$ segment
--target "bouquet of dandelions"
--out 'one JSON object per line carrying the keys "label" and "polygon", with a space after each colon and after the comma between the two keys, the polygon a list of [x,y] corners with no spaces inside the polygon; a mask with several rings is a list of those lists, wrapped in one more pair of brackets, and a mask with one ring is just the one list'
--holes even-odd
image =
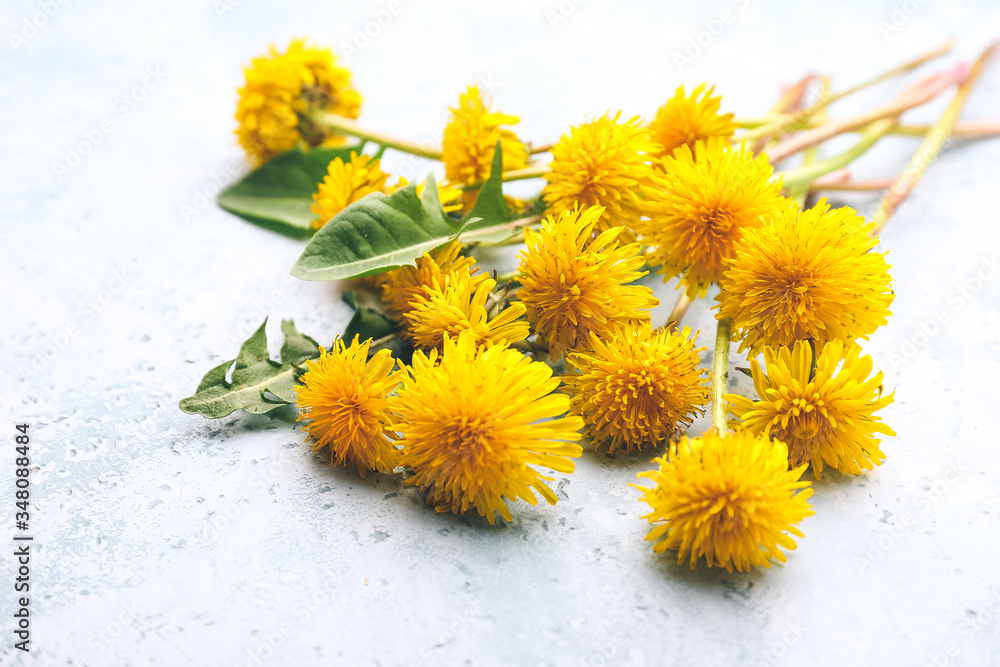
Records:
{"label": "bouquet of dandelions", "polygon": [[[400,473],[439,511],[512,519],[508,501],[558,501],[539,468],[571,473],[584,441],[612,453],[639,453],[668,444],[641,489],[655,551],[677,550],[678,560],[746,571],[794,549],[798,523],[811,513],[805,469],[856,475],[884,462],[879,436],[894,434],[876,413],[894,400],[858,343],[886,322],[893,296],[885,254],[876,252],[877,234],[948,138],[997,135],[996,122],[956,122],[992,46],[976,62],[920,79],[893,101],[846,120],[830,120],[825,111],[833,101],[947,53],[949,44],[841,93],[831,93],[828,78],[810,75],[787,89],[765,117],[742,121],[724,113],[712,87],[679,88],[649,121],[608,113],[573,127],[554,145],[526,144],[513,132],[519,118],[498,112],[475,85],[461,94],[438,147],[420,145],[359,126],[360,96],[332,52],[294,40],[283,53],[273,49],[247,66],[236,113],[238,140],[257,167],[219,196],[220,206],[252,221],[311,238],[291,273],[304,280],[354,279],[357,288],[380,296],[382,309],[358,306],[353,290],[345,296],[357,310],[344,333],[326,350],[285,320],[279,361],[268,355],[264,325],[242,345],[237,358],[211,369],[181,409],[216,419],[239,409],[259,414],[294,402],[314,450],[329,449],[330,462],[385,474]],[[921,147],[899,177],[881,182],[852,181],[846,166],[887,134],[923,136]],[[704,296],[718,286],[714,372],[699,371],[700,351],[690,330],[679,326],[690,301]],[[410,183],[381,171],[380,158],[389,149],[443,161],[446,181]],[[823,198],[807,209],[807,195],[820,190],[888,190],[879,211],[868,221],[849,208],[832,209]],[[668,321],[654,329],[649,312],[658,303],[648,287],[635,284],[646,266],[680,282],[681,294]],[[518,271],[504,275],[481,270],[465,251],[476,245],[523,243]],[[731,340],[748,353],[756,398],[725,394]],[[954,86],[958,91],[934,126],[905,126],[899,117]],[[546,182],[537,198],[526,202],[503,194],[504,182],[539,178]],[[843,153],[820,158],[819,146],[846,131],[859,134],[858,143]],[[713,428],[697,437],[680,435],[710,403]],[[775,173],[773,166],[801,153],[797,166]]]}

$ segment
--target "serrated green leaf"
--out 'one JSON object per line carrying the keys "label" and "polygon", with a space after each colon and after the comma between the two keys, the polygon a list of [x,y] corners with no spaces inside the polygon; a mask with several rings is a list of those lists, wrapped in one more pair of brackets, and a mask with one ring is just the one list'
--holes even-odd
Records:
{"label": "serrated green leaf", "polygon": [[318,354],[319,344],[312,338],[297,331],[292,320],[282,320],[280,329],[285,337],[280,353],[282,363],[300,364],[306,359],[316,358]]}
{"label": "serrated green leaf", "polygon": [[458,222],[447,216],[440,202],[434,178],[431,174],[427,179],[421,195],[417,195],[415,182],[390,194],[372,193],[346,207],[315,234],[292,269],[292,275],[305,280],[331,280],[372,275],[404,265],[413,265],[421,255],[455,238],[465,225],[476,221]]}
{"label": "serrated green leaf", "polygon": [[301,369],[293,366],[286,372],[280,373],[276,375],[270,380],[266,386],[266,391],[280,399],[280,401],[275,401],[265,396],[261,398],[263,402],[267,407],[267,409],[256,412],[243,407],[245,411],[255,414],[259,414],[281,406],[290,404],[295,402],[296,398],[296,389],[299,385],[298,379]]}
{"label": "serrated green leaf", "polygon": [[196,390],[196,394],[215,385],[225,381],[226,376],[234,361],[235,360],[228,360],[210,370],[203,378]]}
{"label": "serrated green leaf", "polygon": [[[211,369],[200,382],[194,395],[180,401],[179,407],[187,413],[200,414],[211,419],[223,418],[238,409],[254,414],[261,414],[295,401],[295,389],[303,361],[320,356],[319,346],[313,339],[298,332],[291,320],[283,321],[280,328],[285,335],[280,362],[271,359],[267,349],[266,324],[267,318],[255,333],[243,343],[236,359],[225,362]],[[225,378],[232,367],[232,380]]]}
{"label": "serrated green leaf", "polygon": [[304,150],[297,147],[266,162],[220,193],[217,200],[220,207],[249,221],[297,236],[312,234],[312,221],[316,216],[311,212],[312,196],[317,190],[318,184],[325,177],[329,163],[338,157],[345,161],[349,161],[352,152],[361,152],[363,144],[339,147],[321,147]]}

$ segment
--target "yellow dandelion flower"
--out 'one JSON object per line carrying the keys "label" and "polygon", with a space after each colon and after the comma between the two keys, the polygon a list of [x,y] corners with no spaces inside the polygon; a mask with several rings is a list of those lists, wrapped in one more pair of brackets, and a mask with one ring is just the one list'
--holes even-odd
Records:
{"label": "yellow dandelion flower", "polygon": [[411,336],[415,347],[426,350],[441,348],[446,334],[455,337],[464,330],[473,332],[476,345],[510,344],[527,338],[529,334],[529,324],[520,318],[525,314],[525,305],[516,301],[489,320],[487,305],[497,281],[489,278],[479,281],[475,287],[473,278],[467,270],[455,272],[446,277],[444,284],[435,284],[424,294],[416,294],[411,312],[405,314]]}
{"label": "yellow dandelion flower", "polygon": [[489,101],[476,85],[471,85],[460,96],[458,108],[451,108],[451,120],[444,130],[442,154],[447,180],[454,185],[465,185],[484,181],[489,178],[497,141],[501,142],[503,158],[503,171],[525,168],[528,158],[527,150],[512,130],[504,126],[516,125],[519,121],[518,117],[491,111]]}
{"label": "yellow dandelion flower", "polygon": [[[620,112],[612,118],[606,114],[598,119],[575,126],[552,149],[551,172],[543,176],[548,182],[542,192],[550,214],[557,216],[572,210],[579,205],[593,205],[605,207],[597,227],[598,232],[620,226],[634,229],[641,215],[639,192],[641,186],[650,185],[651,167],[647,163],[651,154],[659,153],[660,147],[650,139],[648,130],[642,127],[638,117],[619,123]],[[627,241],[635,240],[630,231],[623,236]]]}
{"label": "yellow dandelion flower", "polygon": [[831,209],[824,199],[812,208],[801,212],[794,206],[779,208],[766,226],[747,232],[720,282],[721,288],[719,317],[732,317],[734,337],[742,340],[740,349],[760,350],[763,345],[788,345],[798,340],[810,339],[820,345],[830,340],[865,339],[886,321],[894,296],[884,254],[870,252],[878,241],[869,236],[872,226],[850,208]]}
{"label": "yellow dandelion flower", "polygon": [[789,535],[804,536],[794,525],[813,513],[807,500],[812,494],[808,481],[799,481],[805,466],[789,470],[786,446],[782,443],[741,431],[728,433],[723,437],[713,430],[700,437],[689,439],[685,437],[671,446],[669,455],[654,460],[660,468],[638,474],[654,483],[653,488],[637,486],[653,511],[643,517],[655,525],[645,539],[654,542],[654,551],[678,550],[678,565],[688,559],[691,569],[702,556],[709,567],[724,567],[729,571],[747,571],[754,566],[769,566],[771,557],[783,562],[787,559],[782,549],[793,550],[797,545]]}
{"label": "yellow dandelion flower", "polygon": [[350,160],[346,163],[339,157],[333,160],[328,167],[327,174],[318,186],[318,190],[313,196],[312,212],[318,216],[311,225],[317,230],[350,204],[373,192],[385,191],[388,177],[380,168],[380,160],[352,152]]}
{"label": "yellow dandelion flower", "polygon": [[297,389],[297,403],[303,411],[298,419],[309,422],[303,427],[309,434],[314,452],[329,446],[331,463],[356,466],[362,478],[367,471],[390,472],[399,465],[401,454],[389,437],[394,427],[387,396],[394,391],[401,378],[401,372],[392,372],[395,362],[389,350],[379,350],[368,360],[370,340],[360,344],[357,335],[349,347],[341,340],[336,341],[332,350],[323,350],[319,359],[306,361],[306,371],[301,377],[302,386]]}
{"label": "yellow dandelion flower", "polygon": [[664,157],[671,154],[675,148],[685,144],[693,151],[697,141],[706,141],[710,138],[718,136],[728,140],[732,137],[737,126],[733,121],[733,114],[720,114],[721,97],[717,96],[713,97],[714,87],[707,88],[707,84],[701,83],[688,97],[683,86],[678,87],[673,97],[659,108],[649,127],[651,136],[662,148],[656,157]]}
{"label": "yellow dandelion flower", "polygon": [[387,315],[398,322],[401,328],[401,335],[409,338],[409,326],[405,315],[413,309],[417,295],[427,295],[427,290],[435,284],[445,284],[449,275],[465,272],[473,274],[473,285],[476,289],[481,281],[486,280],[487,275],[475,275],[476,268],[474,259],[459,255],[462,248],[460,241],[452,241],[417,259],[414,266],[403,266],[385,273],[381,283],[382,299]]}
{"label": "yellow dandelion flower", "polygon": [[569,354],[568,362],[579,370],[579,374],[565,376],[564,380],[572,395],[572,413],[582,416],[595,448],[608,443],[611,452],[620,451],[627,453],[658,445],[670,437],[679,424],[689,424],[693,415],[703,412],[702,407],[710,400],[706,371],[698,371],[700,349],[696,349],[688,327],[679,333],[662,329],[652,330],[649,322],[628,324],[616,328],[602,340],[592,335],[591,351]]}
{"label": "yellow dandelion flower", "polygon": [[858,344],[834,341],[822,346],[817,357],[814,375],[809,377],[814,354],[809,343],[800,341],[792,347],[764,348],[766,376],[755,359],[752,363],[752,374],[759,399],[755,401],[736,395],[726,395],[731,410],[747,431],[777,438],[788,444],[791,466],[810,464],[818,480],[825,465],[844,473],[861,474],[861,469],[871,470],[886,459],[874,434],[895,435],[874,413],[893,402],[893,395],[882,396],[882,372],[870,378],[873,367],[871,356],[861,356]]}
{"label": "yellow dandelion flower", "polygon": [[653,176],[655,187],[644,188],[646,216],[637,228],[647,244],[655,246],[653,255],[667,279],[679,275],[691,298],[706,294],[709,284],[719,281],[726,260],[734,255],[735,247],[745,230],[760,226],[765,215],[781,202],[780,181],[771,181],[773,171],[765,154],[755,157],[746,147],[735,148],[719,137],[697,143],[693,153],[685,144],[661,161]]}
{"label": "yellow dandelion flower", "polygon": [[279,53],[272,45],[267,55],[253,59],[245,70],[245,85],[238,90],[239,98],[235,116],[238,123],[236,134],[241,145],[254,162],[261,163],[304,142],[310,146],[335,144],[343,141],[343,137],[326,131],[305,119],[304,114],[313,110],[325,110],[350,118],[358,118],[362,97],[351,87],[351,71],[337,64],[337,59],[331,50],[307,46],[303,40],[293,40],[284,53]]}
{"label": "yellow dandelion flower", "polygon": [[582,448],[578,442],[582,421],[577,417],[561,417],[569,408],[569,397],[557,392],[559,380],[546,363],[532,361],[514,349],[501,346],[477,347],[473,331],[445,338],[442,354],[415,352],[409,373],[392,405],[403,450],[402,464],[415,474],[404,482],[427,491],[427,503],[440,511],[459,513],[473,508],[493,524],[496,512],[508,521],[512,517],[504,499],[537,502],[535,491],[552,505],[558,499],[533,465],[564,473],[572,472],[575,464],[569,459],[581,456]]}
{"label": "yellow dandelion flower", "polygon": [[512,215],[519,216],[527,212],[527,211],[533,204],[533,202],[512,196],[504,195],[504,199]]}
{"label": "yellow dandelion flower", "polygon": [[592,333],[603,337],[617,320],[649,320],[649,309],[659,304],[649,287],[628,284],[646,274],[638,270],[644,263],[638,242],[619,246],[618,238],[625,228],[617,227],[603,231],[594,239],[593,234],[605,210],[600,206],[569,209],[556,216],[548,215],[540,232],[525,228],[524,237],[527,248],[520,254],[521,288],[517,294],[527,307],[527,316],[538,334],[547,341],[554,360],[560,358],[565,350],[587,344]]}
{"label": "yellow dandelion flower", "polygon": [[[439,199],[445,212],[448,213],[459,211],[463,208],[463,198],[466,193],[460,189],[449,185],[446,183],[442,182],[437,184]],[[419,197],[423,189],[423,185],[419,185],[417,189]]]}

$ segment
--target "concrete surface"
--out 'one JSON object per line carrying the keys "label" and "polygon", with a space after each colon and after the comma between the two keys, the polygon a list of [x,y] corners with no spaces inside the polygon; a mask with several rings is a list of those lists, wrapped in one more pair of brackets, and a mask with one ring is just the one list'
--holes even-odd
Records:
{"label": "concrete surface", "polygon": [[[521,137],[552,141],[571,124],[609,109],[648,115],[682,82],[714,81],[731,110],[755,116],[772,104],[781,85],[811,70],[831,73],[842,88],[956,35],[958,57],[969,58],[1000,32],[1000,9],[995,2],[854,1],[843,3],[714,2],[694,3],[527,2],[271,3],[231,0],[77,3],[18,0],[3,5],[0,74],[4,126],[0,195],[2,402],[2,532],[9,541],[13,531],[13,423],[32,424],[32,652],[13,650],[13,585],[0,583],[0,661],[5,665],[728,665],[1000,665],[1000,486],[997,481],[996,376],[1000,371],[997,186],[1000,142],[957,144],[936,162],[884,235],[898,290],[892,320],[866,345],[897,395],[884,417],[899,433],[884,444],[888,462],[864,478],[823,477],[802,541],[785,566],[743,574],[679,568],[644,544],[643,508],[628,485],[649,459],[584,455],[573,476],[558,476],[558,506],[516,506],[513,524],[498,529],[434,513],[396,479],[333,468],[311,454],[288,412],[208,421],[181,413],[176,404],[268,314],[294,318],[302,331],[329,342],[349,317],[336,285],[299,283],[286,274],[303,246],[206,205],[221,174],[243,170],[231,119],[243,63],[270,44],[305,35],[342,51],[374,17],[392,17],[352,58],[367,125],[417,139],[432,137],[466,82],[491,84],[498,108],[522,116]],[[896,174],[917,145],[906,138],[888,140],[857,166],[861,178]],[[996,117],[1000,108],[999,69],[993,67],[969,103],[966,118]],[[905,84],[897,80],[835,107],[838,117],[885,100]],[[688,317],[710,346],[712,314],[699,302]],[[428,166],[397,155],[384,160],[388,169],[419,177]],[[72,147],[86,141],[97,144],[75,167],[57,174]],[[13,547],[3,547],[0,572],[14,579]],[[839,199],[871,213],[874,196]],[[944,101],[910,118],[932,120]]]}

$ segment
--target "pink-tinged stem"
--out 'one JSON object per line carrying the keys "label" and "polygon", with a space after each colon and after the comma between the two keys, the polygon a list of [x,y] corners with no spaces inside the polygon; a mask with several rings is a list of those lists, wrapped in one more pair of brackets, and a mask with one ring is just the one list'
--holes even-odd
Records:
{"label": "pink-tinged stem", "polygon": [[961,65],[948,71],[935,74],[925,78],[908,87],[896,100],[849,119],[835,121],[801,133],[785,141],[768,151],[771,162],[775,164],[791,155],[823,142],[837,135],[869,125],[881,119],[896,118],[905,111],[928,102],[951,86],[963,80],[969,72],[967,66]]}
{"label": "pink-tinged stem", "polygon": [[967,71],[963,81],[945,111],[928,133],[900,176],[891,186],[882,201],[878,210],[871,220],[874,224],[872,236],[879,234],[892,215],[912,190],[929,165],[938,155],[949,137],[974,86],[978,79],[985,64],[998,48],[998,42],[992,42],[982,53]]}
{"label": "pink-tinged stem", "polygon": [[815,120],[813,116],[834,102],[888,79],[912,70],[949,52],[953,48],[954,40],[950,39],[942,45],[918,57],[835,94],[824,93],[817,102],[805,108],[799,109],[793,113],[776,114],[772,111],[771,120],[747,125],[745,121],[740,125],[755,128],[738,138],[744,140],[755,139],[761,136],[770,136],[792,126],[801,129],[803,124],[816,126],[809,122]]}
{"label": "pink-tinged stem", "polygon": [[[990,119],[980,119],[957,122],[952,130],[952,136],[960,138],[978,139],[995,137],[1000,136],[1000,120]],[[925,136],[934,126],[923,125],[900,125],[892,133],[909,136]]]}
{"label": "pink-tinged stem", "polygon": [[[768,112],[774,114],[783,114],[783,118],[790,118],[794,116],[793,112],[799,111],[802,107],[805,94],[810,84],[820,76],[811,72],[783,91],[778,101]],[[774,135],[774,132],[780,132],[785,125],[783,121],[775,124],[773,131],[764,131],[753,143],[751,148],[754,153],[760,152]]]}
{"label": "pink-tinged stem", "polygon": [[810,186],[810,191],[871,191],[884,190],[890,188],[895,181],[895,177],[868,181],[840,181],[826,182],[824,178],[813,182]]}
{"label": "pink-tinged stem", "polygon": [[813,181],[812,186],[824,186],[848,182],[851,174],[849,167],[843,167]]}

